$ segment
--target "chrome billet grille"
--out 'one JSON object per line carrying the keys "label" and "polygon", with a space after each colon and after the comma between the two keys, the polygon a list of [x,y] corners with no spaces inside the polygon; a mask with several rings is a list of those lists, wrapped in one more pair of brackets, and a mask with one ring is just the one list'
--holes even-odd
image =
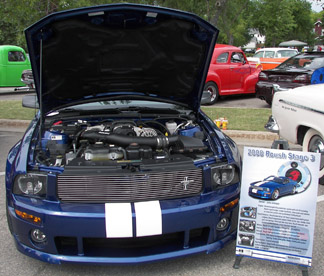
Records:
{"label": "chrome billet grille", "polygon": [[130,202],[137,201],[158,200],[172,198],[177,198],[199,194],[202,189],[202,169],[194,169],[196,170],[166,171],[155,173],[136,173],[118,174],[90,175],[78,175],[64,174],[58,175],[57,183],[58,189],[58,197],[63,202],[87,202],[91,203],[118,202]]}

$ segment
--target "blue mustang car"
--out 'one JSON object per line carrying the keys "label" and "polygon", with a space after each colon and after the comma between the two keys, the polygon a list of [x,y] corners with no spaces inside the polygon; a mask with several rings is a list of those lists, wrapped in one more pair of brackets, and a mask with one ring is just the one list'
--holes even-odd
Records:
{"label": "blue mustang car", "polygon": [[295,194],[296,192],[297,186],[297,182],[287,177],[282,177],[270,176],[261,181],[259,181],[251,183],[249,189],[249,194],[250,196],[264,199],[271,199],[275,200],[279,198],[281,196],[291,194]]}
{"label": "blue mustang car", "polygon": [[[200,100],[218,32],[213,26],[193,14],[162,8],[129,4],[117,4],[83,8],[51,14],[25,30],[35,83],[39,110],[23,137],[9,152],[6,167],[6,205],[8,225],[18,250],[27,255],[51,263],[142,263],[204,252],[209,253],[220,249],[236,237],[241,166],[241,158],[235,143],[218,129],[215,125],[200,109]],[[34,107],[36,102],[24,102],[25,106]]]}

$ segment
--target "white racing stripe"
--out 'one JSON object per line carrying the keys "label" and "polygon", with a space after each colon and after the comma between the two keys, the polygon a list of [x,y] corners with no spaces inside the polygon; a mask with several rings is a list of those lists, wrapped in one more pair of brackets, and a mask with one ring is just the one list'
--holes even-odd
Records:
{"label": "white racing stripe", "polygon": [[267,183],[265,181],[261,181],[258,183],[253,184],[254,186],[258,186],[256,187],[263,185],[261,184]]}
{"label": "white racing stripe", "polygon": [[105,216],[106,238],[121,238],[132,237],[133,235],[132,215],[131,204],[129,203],[105,203]]}
{"label": "white racing stripe", "polygon": [[159,201],[150,201],[148,202],[138,202],[133,205],[135,205],[136,221],[136,235],[137,237],[146,236],[158,235],[162,234],[162,214],[160,205]]}
{"label": "white racing stripe", "polygon": [[[132,210],[131,203],[105,203],[105,218],[106,238],[122,238],[133,237],[133,229]],[[158,235],[162,234],[162,213],[159,201],[149,201],[147,202],[138,202],[134,203],[136,218],[136,236],[139,237],[147,236]]]}

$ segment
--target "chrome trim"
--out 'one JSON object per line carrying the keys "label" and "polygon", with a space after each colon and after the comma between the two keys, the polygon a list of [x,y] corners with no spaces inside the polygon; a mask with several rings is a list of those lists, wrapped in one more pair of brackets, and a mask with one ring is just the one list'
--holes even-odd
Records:
{"label": "chrome trim", "polygon": [[[63,173],[57,177],[58,198],[63,202],[81,202],[94,203],[117,202],[128,202],[154,200],[160,200],[193,196],[201,193],[203,186],[203,177],[201,168],[196,169],[169,171],[150,172],[146,173],[142,172],[137,173],[111,174],[74,174],[72,175]],[[184,188],[184,181],[188,182]]]}
{"label": "chrome trim", "polygon": [[273,62],[261,61],[261,64],[280,64],[283,62]]}
{"label": "chrome trim", "polygon": [[279,102],[285,104],[295,107],[306,110],[324,115],[324,111],[322,111],[315,109],[302,105],[285,100],[281,99],[280,98]]}
{"label": "chrome trim", "polygon": [[283,88],[279,87],[281,86],[277,84],[273,84],[273,86],[274,92],[283,91],[287,91],[288,89]]}
{"label": "chrome trim", "polygon": [[267,130],[274,133],[279,133],[279,127],[274,117],[271,115],[268,120],[268,121],[264,127]]}

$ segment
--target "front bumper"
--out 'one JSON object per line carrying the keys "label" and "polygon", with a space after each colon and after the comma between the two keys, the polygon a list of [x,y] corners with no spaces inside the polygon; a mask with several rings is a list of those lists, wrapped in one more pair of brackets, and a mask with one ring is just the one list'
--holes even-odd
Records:
{"label": "front bumper", "polygon": [[236,238],[236,232],[233,232],[224,238],[218,241],[211,244],[206,245],[195,248],[189,248],[185,250],[174,251],[170,253],[163,253],[150,256],[134,257],[123,257],[119,258],[115,257],[95,257],[81,256],[58,255],[46,253],[29,247],[24,245],[18,241],[16,237],[15,238],[16,246],[19,251],[31,257],[38,259],[38,260],[54,264],[73,263],[103,264],[135,264],[166,260],[172,258],[187,256],[203,252],[210,253],[221,249],[228,243],[232,241]]}
{"label": "front bumper", "polygon": [[249,195],[253,197],[264,199],[271,199],[271,193],[270,191],[266,191],[258,190],[254,192],[250,189],[249,191]]}
{"label": "front bumper", "polygon": [[268,120],[268,122],[264,125],[265,129],[273,133],[277,133],[278,135],[279,131],[279,126],[274,117],[271,115]]}
{"label": "front bumper", "polygon": [[[119,238],[106,238],[105,227],[105,204],[66,204],[42,202],[20,197],[14,198],[13,207],[8,206],[8,219],[17,249],[24,254],[42,261],[58,264],[65,262],[76,263],[123,264],[134,264],[154,261],[189,255],[202,252],[210,253],[221,249],[229,242],[236,238],[238,208],[237,204],[224,212],[220,212],[221,207],[238,197],[239,185],[234,185],[231,189],[230,196],[225,199],[221,196],[217,196],[215,193],[182,199],[160,201],[162,220],[162,234],[143,237]],[[39,227],[16,216],[15,209],[41,217],[43,223]],[[46,243],[36,245],[31,238],[31,231],[36,228],[41,230],[47,237]],[[229,219],[229,226],[220,232],[216,227],[220,220],[225,217]],[[136,214],[132,205],[132,216],[135,226]]]}

